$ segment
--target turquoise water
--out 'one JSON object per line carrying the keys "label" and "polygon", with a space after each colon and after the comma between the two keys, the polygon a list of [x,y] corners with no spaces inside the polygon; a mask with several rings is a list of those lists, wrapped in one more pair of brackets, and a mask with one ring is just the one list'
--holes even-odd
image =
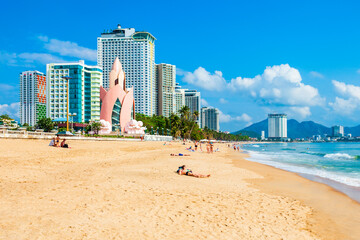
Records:
{"label": "turquoise water", "polygon": [[337,185],[342,185],[348,188],[350,187],[360,197],[360,143],[266,143],[258,143],[256,144],[245,144],[241,146],[242,149],[250,154],[250,160],[273,166],[282,169],[298,173],[306,176],[317,177],[323,179],[327,179]]}

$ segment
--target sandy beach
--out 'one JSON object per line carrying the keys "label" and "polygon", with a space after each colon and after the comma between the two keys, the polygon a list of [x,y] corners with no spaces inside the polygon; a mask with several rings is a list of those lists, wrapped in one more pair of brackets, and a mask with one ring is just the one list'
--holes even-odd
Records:
{"label": "sandy beach", "polygon": [[[346,196],[323,184],[310,181],[292,173],[244,160],[246,156],[222,145],[217,146],[221,151],[213,154],[188,152],[179,142],[164,146],[162,142],[117,142],[69,141],[71,149],[65,149],[48,147],[49,141],[33,140],[0,139],[0,239],[197,239],[360,239],[360,205]],[[211,178],[198,178],[176,175],[175,170],[184,163],[196,173],[211,174]],[[170,153],[191,153],[190,157],[170,157]]]}

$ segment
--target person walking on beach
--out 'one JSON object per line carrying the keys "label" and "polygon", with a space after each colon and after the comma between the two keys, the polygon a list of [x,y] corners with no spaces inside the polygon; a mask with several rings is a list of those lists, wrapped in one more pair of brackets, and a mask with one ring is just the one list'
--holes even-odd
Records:
{"label": "person walking on beach", "polygon": [[195,151],[197,151],[198,143],[199,142],[195,141]]}

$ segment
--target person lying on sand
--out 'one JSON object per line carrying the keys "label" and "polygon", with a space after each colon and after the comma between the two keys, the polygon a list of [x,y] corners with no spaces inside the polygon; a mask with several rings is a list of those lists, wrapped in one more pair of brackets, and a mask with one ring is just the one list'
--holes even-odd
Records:
{"label": "person lying on sand", "polygon": [[206,175],[198,174],[193,173],[192,170],[188,169],[187,170],[185,165],[183,165],[178,168],[177,172],[179,175],[183,175],[192,176],[198,178],[205,178],[210,177],[210,174]]}
{"label": "person lying on sand", "polygon": [[181,154],[183,153],[175,154],[171,153],[170,156],[190,156],[190,154]]}

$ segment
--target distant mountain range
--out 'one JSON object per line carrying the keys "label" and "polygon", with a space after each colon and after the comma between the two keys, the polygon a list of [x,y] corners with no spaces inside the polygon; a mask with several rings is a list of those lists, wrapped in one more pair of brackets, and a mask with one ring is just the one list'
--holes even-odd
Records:
{"label": "distant mountain range", "polygon": [[[287,121],[288,137],[293,138],[306,138],[311,137],[314,135],[325,135],[323,134],[331,135],[332,133],[331,128],[322,125],[311,121],[307,121],[299,122],[293,119],[290,119]],[[265,131],[265,136],[268,137],[268,121],[266,118],[265,120],[255,123],[243,129],[233,133],[233,134],[238,135],[238,134],[247,135],[250,137],[261,137],[261,131]],[[344,131],[345,135],[350,133],[353,137],[360,136],[360,125],[353,127],[344,127]]]}

